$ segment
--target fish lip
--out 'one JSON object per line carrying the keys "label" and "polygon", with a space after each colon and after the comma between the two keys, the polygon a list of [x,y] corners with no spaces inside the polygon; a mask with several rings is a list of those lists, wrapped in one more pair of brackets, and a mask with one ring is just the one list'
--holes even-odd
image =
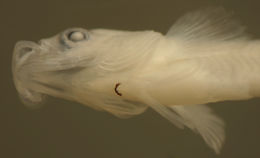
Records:
{"label": "fish lip", "polygon": [[16,42],[15,47],[14,46],[15,50],[21,48],[22,47],[26,47],[24,46],[29,47],[38,47],[39,46],[36,42],[30,41],[23,40]]}
{"label": "fish lip", "polygon": [[31,55],[36,53],[40,51],[40,47],[37,43],[30,41],[18,41],[15,45],[14,47],[12,59],[12,75],[14,84],[17,91],[22,102],[26,105],[30,107],[35,107],[33,106],[39,104],[44,101],[44,94],[42,94],[38,92],[31,88],[30,89],[31,81],[30,74],[30,70],[24,67],[28,61],[28,60]]}
{"label": "fish lip", "polygon": [[26,41],[22,40],[24,41],[19,41],[15,44],[14,49],[14,55],[16,55],[20,51],[25,48],[29,48],[34,49],[39,47],[40,45],[35,42],[31,41]]}
{"label": "fish lip", "polygon": [[13,52],[13,64],[11,65],[15,66],[20,64],[24,62],[25,62],[26,59],[32,54],[38,51],[39,47],[40,46],[36,43],[31,41],[19,41],[15,44]]}
{"label": "fish lip", "polygon": [[21,70],[23,70],[23,66],[26,62],[30,55],[36,53],[34,52],[38,51],[39,45],[34,42],[30,41],[18,41],[15,45],[14,47],[12,59],[12,72],[13,80],[15,84],[16,88],[17,87],[17,83],[20,82],[19,79],[22,74]]}

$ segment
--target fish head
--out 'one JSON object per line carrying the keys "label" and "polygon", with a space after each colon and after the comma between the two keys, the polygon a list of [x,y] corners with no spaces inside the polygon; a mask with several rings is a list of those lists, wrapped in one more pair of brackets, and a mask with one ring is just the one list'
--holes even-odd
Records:
{"label": "fish head", "polygon": [[12,65],[13,78],[15,85],[20,97],[24,104],[33,107],[36,105],[40,105],[45,99],[46,95],[56,95],[64,97],[68,95],[65,89],[69,86],[69,81],[73,73],[78,72],[83,69],[82,61],[81,59],[81,63],[78,62],[82,56],[77,55],[77,51],[75,51],[75,48],[79,48],[83,46],[88,42],[89,38],[89,33],[87,30],[80,28],[73,28],[64,31],[50,38],[42,39],[38,43],[30,41],[20,41],[16,43],[13,54]]}
{"label": "fish head", "polygon": [[99,85],[106,83],[105,79],[110,77],[109,81],[113,82],[112,84],[117,81],[112,81],[111,76],[119,76],[125,72],[133,69],[141,59],[145,61],[145,56],[150,52],[150,48],[158,38],[159,33],[151,31],[135,31],[137,32],[100,29],[87,30],[82,28],[70,28],[50,38],[43,39],[38,42],[24,41],[20,41],[16,43],[13,54],[12,68],[14,83],[21,99],[25,105],[31,106],[40,105],[45,99],[47,95],[82,102],[82,98],[89,98],[89,104],[94,104],[90,100],[99,96],[105,96],[106,90],[100,90],[104,87],[99,87],[99,90],[94,89],[97,80],[101,81]]}

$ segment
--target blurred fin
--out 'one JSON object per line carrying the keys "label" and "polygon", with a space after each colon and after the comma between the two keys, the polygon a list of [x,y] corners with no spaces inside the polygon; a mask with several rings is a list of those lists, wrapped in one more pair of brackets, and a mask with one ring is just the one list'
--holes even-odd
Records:
{"label": "blurred fin", "polygon": [[172,110],[178,114],[183,120],[183,124],[188,127],[194,131],[199,133],[210,148],[212,148],[219,155],[220,151],[225,139],[225,135],[224,128],[225,125],[222,119],[221,119],[213,113],[211,109],[205,105],[187,105],[185,106],[172,106],[168,109]]}
{"label": "blurred fin", "polygon": [[128,101],[128,100],[107,98],[105,99],[105,103],[102,107],[102,109],[106,110],[106,111],[111,113],[116,116],[120,118],[129,118],[133,116],[138,115],[142,113],[146,110],[148,106],[144,104],[136,102]]}
{"label": "blurred fin", "polygon": [[185,126],[200,134],[203,138],[207,145],[211,148],[219,155],[220,151],[225,139],[225,135],[224,128],[225,125],[222,119],[221,119],[213,113],[211,109],[205,105],[185,105],[165,106],[159,103],[159,102],[148,95],[143,95],[144,98],[147,104],[161,115],[167,119],[172,123],[177,126],[177,127],[182,128]]}
{"label": "blurred fin", "polygon": [[245,27],[241,25],[238,21],[233,19],[231,13],[226,12],[224,8],[220,7],[215,8],[208,8],[192,12],[185,15],[178,20],[169,30],[166,36],[171,37],[176,39],[191,40],[197,40],[195,41],[204,40],[214,40],[214,41],[218,40],[222,41],[238,39],[248,39],[249,35],[245,33]]}

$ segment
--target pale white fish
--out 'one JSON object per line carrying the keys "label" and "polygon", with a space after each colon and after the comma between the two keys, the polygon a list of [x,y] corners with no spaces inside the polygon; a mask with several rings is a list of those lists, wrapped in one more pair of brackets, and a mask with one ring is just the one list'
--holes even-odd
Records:
{"label": "pale white fish", "polygon": [[210,8],[204,10],[196,11],[188,14],[179,19],[172,27],[166,35],[153,31],[124,31],[101,29],[86,30],[81,28],[75,28],[69,29],[51,38],[41,40],[37,43],[28,41],[19,41],[14,48],[12,67],[14,82],[21,99],[27,106],[34,106],[42,102],[46,95],[62,98],[79,102],[96,109],[107,111],[121,118],[125,118],[140,114],[150,107],[177,126],[181,128],[185,126],[199,133],[205,141],[215,152],[219,154],[225,138],[224,122],[212,112],[210,108],[202,104],[228,100],[242,100],[260,96],[260,41],[251,39],[244,32],[244,27],[237,22],[231,19],[231,15],[220,8]]}

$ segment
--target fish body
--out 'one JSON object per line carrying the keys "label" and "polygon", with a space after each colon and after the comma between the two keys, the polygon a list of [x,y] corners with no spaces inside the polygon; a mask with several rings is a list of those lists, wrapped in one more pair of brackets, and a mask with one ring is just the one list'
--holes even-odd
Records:
{"label": "fish body", "polygon": [[79,102],[95,109],[109,112],[120,118],[126,118],[143,113],[149,106],[181,129],[185,126],[200,134],[208,145],[219,154],[225,138],[224,128],[225,124],[222,119],[215,115],[209,107],[202,104],[228,100],[242,100],[260,96],[260,44],[258,40],[251,39],[249,35],[244,32],[245,28],[231,18],[231,15],[221,8],[210,8],[204,10],[196,11],[183,16],[171,28],[166,35],[153,31],[125,31],[102,29],[96,29],[88,30],[80,28],[72,28],[50,38],[42,40],[38,43],[27,41],[21,41],[17,43],[14,50],[12,67],[14,82],[21,99],[26,105],[33,106],[42,102],[46,95],[57,97]]}

